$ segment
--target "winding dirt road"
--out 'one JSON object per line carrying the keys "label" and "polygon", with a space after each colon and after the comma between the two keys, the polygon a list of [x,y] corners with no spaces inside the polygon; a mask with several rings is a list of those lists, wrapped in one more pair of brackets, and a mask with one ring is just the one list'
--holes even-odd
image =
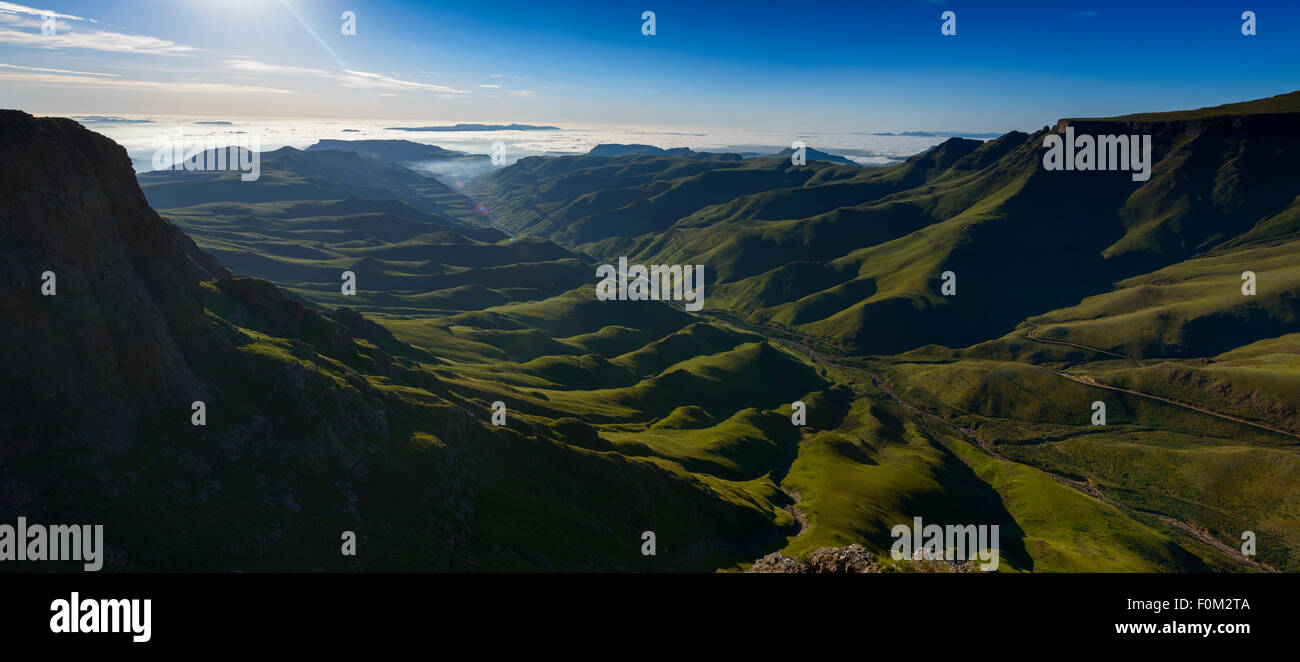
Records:
{"label": "winding dirt road", "polygon": [[[1300,439],[1300,432],[1290,430],[1210,409],[1202,406],[1168,397],[1139,391],[1102,382],[1090,376],[1074,374],[1053,370],[1056,375],[1080,384],[1129,394],[1158,401],[1223,419]],[[1132,361],[1142,367],[1142,362],[1136,358],[1081,344],[1044,339],[1037,335],[1038,325],[1029,322],[1030,328],[1026,337],[1037,342],[1069,346]]]}

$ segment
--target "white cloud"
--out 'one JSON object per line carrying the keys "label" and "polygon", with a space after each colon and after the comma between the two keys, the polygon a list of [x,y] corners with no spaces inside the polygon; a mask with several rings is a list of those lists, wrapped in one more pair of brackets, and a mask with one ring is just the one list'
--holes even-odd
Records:
{"label": "white cloud", "polygon": [[498,89],[502,87],[501,85],[497,84],[479,84],[478,86],[479,88]]}
{"label": "white cloud", "polygon": [[33,72],[8,72],[0,71],[0,80],[24,83],[35,83],[76,87],[86,87],[155,92],[162,92],[172,94],[230,94],[263,93],[285,94],[293,92],[287,90],[258,86],[205,82],[177,82],[98,78],[90,76],[67,75]]}
{"label": "white cloud", "polygon": [[438,92],[445,94],[468,94],[469,92],[445,86],[401,80],[380,74],[353,70],[343,70],[343,73],[336,76],[340,85],[358,88],[372,88],[392,90],[426,90]]}
{"label": "white cloud", "polygon": [[34,67],[29,67],[4,63],[0,63],[0,68],[18,69],[28,71],[77,75],[114,77],[120,77],[120,74],[90,72],[86,72],[69,70]]}
{"label": "white cloud", "polygon": [[11,43],[48,49],[77,48],[102,51],[139,53],[165,55],[188,55],[199,50],[195,48],[181,45],[167,40],[141,35],[132,35],[110,32],[69,32],[46,35],[36,32],[24,32],[0,27],[0,43]]}
{"label": "white cloud", "polygon": [[64,14],[42,9],[38,9],[9,2],[0,1],[0,12],[26,14],[36,16],[52,15],[57,18],[82,21],[95,22],[94,20],[73,15]]}
{"label": "white cloud", "polygon": [[224,61],[228,68],[239,71],[255,73],[276,73],[291,74],[330,75],[331,72],[321,69],[270,64],[248,59],[233,59]]}
{"label": "white cloud", "polygon": [[[6,23],[15,27],[24,27],[38,29],[41,27],[42,23],[41,19],[27,18],[16,14],[0,12],[0,23]],[[62,25],[68,25],[64,22],[58,22]]]}
{"label": "white cloud", "polygon": [[[376,73],[349,69],[333,70],[272,64],[245,58],[224,60],[226,67],[235,71],[254,74],[284,74],[317,76],[327,79],[340,86],[354,88],[385,90],[380,96],[398,96],[393,92],[408,91],[430,91],[448,95],[463,95],[471,92],[440,85],[404,80]],[[500,87],[485,84],[483,87]]]}
{"label": "white cloud", "polygon": [[506,93],[513,96],[522,97],[532,97],[536,96],[536,92],[532,90],[508,90]]}
{"label": "white cloud", "polygon": [[[30,29],[34,31],[41,31],[45,24],[42,19],[29,17],[17,14],[0,12],[0,24],[6,24],[10,27],[24,29]],[[56,32],[61,33],[70,32],[72,28],[68,22],[61,20],[55,20]]]}

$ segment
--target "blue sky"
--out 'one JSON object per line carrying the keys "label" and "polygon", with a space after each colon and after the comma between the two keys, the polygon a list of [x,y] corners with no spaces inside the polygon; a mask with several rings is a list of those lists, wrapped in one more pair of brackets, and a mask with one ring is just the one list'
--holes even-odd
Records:
{"label": "blue sky", "polygon": [[[0,105],[39,113],[392,118],[545,123],[724,126],[763,129],[862,131],[932,130],[978,132],[1037,128],[1064,116],[1093,116],[1213,105],[1300,90],[1300,2],[976,2],[924,0],[843,3],[803,2],[609,1],[447,2],[383,0],[53,0],[39,4],[0,2]],[[55,35],[42,35],[39,9],[63,14]],[[1258,35],[1241,36],[1241,12],[1248,9],[1257,14]],[[941,36],[941,12],[956,12],[957,35]],[[657,35],[642,35],[642,11],[655,11]],[[356,36],[341,34],[341,13],[356,14]]]}

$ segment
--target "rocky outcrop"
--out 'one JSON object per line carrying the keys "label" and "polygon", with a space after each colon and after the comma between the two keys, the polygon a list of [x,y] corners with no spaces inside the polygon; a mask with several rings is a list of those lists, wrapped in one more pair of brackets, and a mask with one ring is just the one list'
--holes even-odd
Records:
{"label": "rocky outcrop", "polygon": [[[883,571],[872,552],[860,544],[853,544],[846,547],[824,547],[813,550],[804,557],[798,558],[772,553],[756,561],[746,573],[878,573]],[[969,573],[978,572],[978,564],[975,560],[951,561],[930,553],[923,549],[918,549],[912,559],[899,561],[887,567],[889,572],[922,573]]]}
{"label": "rocky outcrop", "polygon": [[774,552],[757,560],[746,572],[750,573],[769,574],[805,573],[810,572],[808,563],[800,559],[787,556]]}
{"label": "rocky outcrop", "polygon": [[747,572],[754,573],[833,573],[840,574],[881,572],[872,552],[858,543],[840,548],[824,547],[812,551],[804,558],[795,558],[776,553],[769,554],[755,562]]}

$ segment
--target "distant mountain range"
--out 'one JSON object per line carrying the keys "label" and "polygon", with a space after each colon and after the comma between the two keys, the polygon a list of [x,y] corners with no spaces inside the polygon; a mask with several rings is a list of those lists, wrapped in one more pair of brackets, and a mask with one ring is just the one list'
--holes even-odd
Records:
{"label": "distant mountain range", "polygon": [[[618,157],[631,155],[652,154],[685,155],[705,156],[712,154],[708,152],[696,152],[686,147],[666,149],[651,145],[637,144],[620,144],[610,143],[597,145],[587,152],[587,156],[608,157]],[[822,161],[852,165],[858,165],[846,157],[824,152],[810,148],[806,148],[805,155],[806,160]],[[790,158],[793,153],[793,149],[788,148],[779,152],[766,154],[746,152],[739,154],[743,157],[769,157]]]}
{"label": "distant mountain range", "polygon": [[130,124],[151,123],[155,120],[147,119],[129,119],[115,116],[87,115],[85,116],[74,116],[71,118],[83,123],[121,123]]}

